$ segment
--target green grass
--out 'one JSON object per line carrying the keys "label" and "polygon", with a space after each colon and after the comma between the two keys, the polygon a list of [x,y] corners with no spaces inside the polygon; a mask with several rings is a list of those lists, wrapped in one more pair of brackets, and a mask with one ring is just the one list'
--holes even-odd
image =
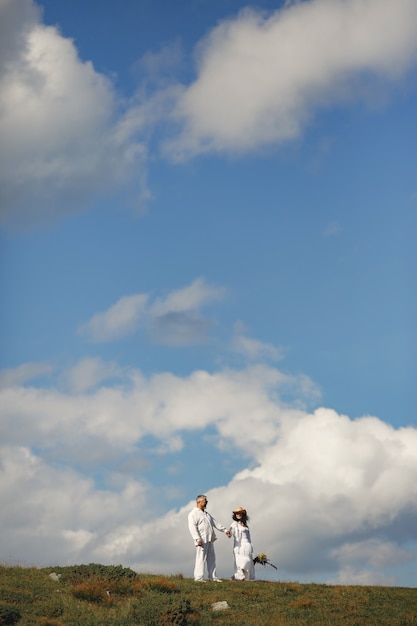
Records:
{"label": "green grass", "polygon": [[[170,577],[137,574],[128,568],[92,564],[72,567],[41,568],[0,567],[0,625],[15,624],[22,626],[128,626],[132,625],[155,626],[218,625],[241,624],[259,626],[309,625],[326,626],[417,626],[417,590],[408,588],[343,586],[258,581],[247,583],[231,582],[198,584],[179,575]],[[213,611],[212,603],[226,601],[230,608],[222,611]],[[53,572],[61,574],[60,581],[54,581],[48,575]]]}

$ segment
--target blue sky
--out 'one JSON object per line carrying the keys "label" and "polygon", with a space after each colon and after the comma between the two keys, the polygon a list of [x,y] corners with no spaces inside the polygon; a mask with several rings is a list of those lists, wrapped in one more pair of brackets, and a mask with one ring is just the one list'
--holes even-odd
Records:
{"label": "blue sky", "polygon": [[[260,576],[327,582],[415,585],[417,569],[415,518],[417,508],[416,327],[416,129],[417,3],[413,0],[322,0],[244,3],[237,0],[132,1],[42,2],[1,0],[0,151],[2,288],[1,339],[1,497],[20,501],[2,508],[2,559],[22,563],[119,562],[144,570],[191,574],[193,554],[184,519],[196,493],[208,492],[210,509],[225,524],[234,506],[245,505],[251,516],[255,547],[280,565],[278,573],[259,572]],[[231,547],[221,537],[217,554],[223,576],[232,568]],[[175,528],[169,555],[160,546],[160,538]]]}

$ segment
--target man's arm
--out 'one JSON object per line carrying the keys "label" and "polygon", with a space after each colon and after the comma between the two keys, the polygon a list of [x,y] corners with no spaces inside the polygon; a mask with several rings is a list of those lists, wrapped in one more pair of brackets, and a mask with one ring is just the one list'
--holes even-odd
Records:
{"label": "man's arm", "polygon": [[211,521],[213,526],[218,530],[222,532],[225,532],[228,537],[232,536],[231,535],[230,531],[224,526],[215,520],[215,518],[210,515]]}

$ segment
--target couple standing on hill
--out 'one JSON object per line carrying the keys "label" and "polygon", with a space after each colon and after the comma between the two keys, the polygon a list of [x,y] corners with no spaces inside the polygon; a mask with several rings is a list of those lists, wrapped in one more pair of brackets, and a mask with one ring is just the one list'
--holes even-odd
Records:
{"label": "couple standing on hill", "polygon": [[208,500],[204,494],[196,497],[196,507],[188,514],[188,526],[196,547],[196,553],[194,573],[194,581],[199,582],[204,582],[204,568],[207,567],[208,579],[217,582],[221,582],[216,573],[216,562],[214,546],[214,541],[216,540],[215,529],[225,533],[228,538],[233,536],[234,542],[233,548],[235,572],[232,578],[236,580],[254,580],[253,551],[249,529],[247,524],[248,518],[246,510],[240,507],[232,512],[233,521],[229,529],[216,521],[206,510]]}

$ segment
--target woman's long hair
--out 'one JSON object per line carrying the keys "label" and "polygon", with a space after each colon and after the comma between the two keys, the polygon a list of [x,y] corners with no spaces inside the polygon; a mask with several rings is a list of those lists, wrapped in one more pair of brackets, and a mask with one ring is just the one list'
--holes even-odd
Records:
{"label": "woman's long hair", "polygon": [[248,525],[249,517],[247,514],[248,513],[241,513],[241,518],[239,519],[237,518],[236,513],[233,513],[232,518],[234,521],[242,523],[245,527],[246,526]]}

